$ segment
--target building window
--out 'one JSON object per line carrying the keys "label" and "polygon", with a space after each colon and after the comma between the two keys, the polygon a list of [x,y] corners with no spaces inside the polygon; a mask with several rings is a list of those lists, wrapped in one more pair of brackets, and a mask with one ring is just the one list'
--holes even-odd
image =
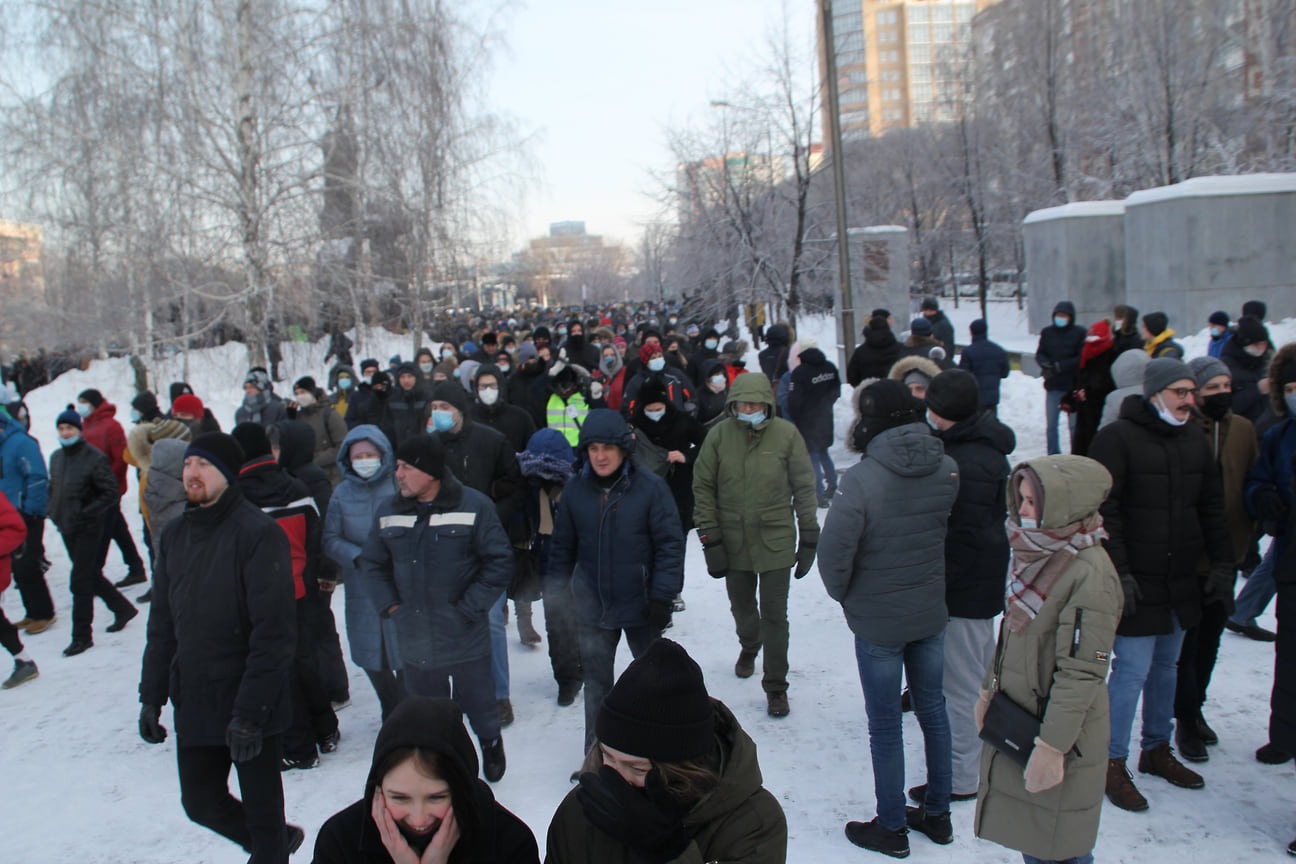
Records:
{"label": "building window", "polygon": [[863,35],[862,32],[853,32],[855,33],[835,34],[835,38],[838,54],[855,51],[863,51],[864,47]]}
{"label": "building window", "polygon": [[961,24],[970,24],[976,14],[976,7],[974,3],[962,3],[955,6],[955,17],[957,22]]}
{"label": "building window", "polygon": [[954,19],[953,8],[951,4],[947,3],[930,3],[931,15],[931,19],[933,23],[941,23],[952,22]]}
{"label": "building window", "polygon": [[929,9],[925,6],[915,4],[907,7],[906,13],[909,24],[922,23],[927,23],[930,19]]}
{"label": "building window", "polygon": [[922,63],[924,64],[912,64],[910,70],[910,77],[913,82],[928,82],[932,81],[932,70],[930,64]]}
{"label": "building window", "polygon": [[933,87],[931,83],[914,83],[911,87],[911,98],[915,103],[922,102],[931,102],[933,95]]}
{"label": "building window", "polygon": [[931,50],[929,45],[910,45],[909,52],[910,64],[925,64],[931,62]]}
{"label": "building window", "polygon": [[950,24],[937,24],[933,26],[933,36],[932,41],[939,44],[954,42],[954,25]]}

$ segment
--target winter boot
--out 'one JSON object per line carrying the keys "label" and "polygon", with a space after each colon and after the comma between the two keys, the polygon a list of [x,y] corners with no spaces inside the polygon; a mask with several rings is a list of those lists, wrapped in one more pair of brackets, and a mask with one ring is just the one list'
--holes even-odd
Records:
{"label": "winter boot", "polygon": [[319,763],[319,756],[313,753],[309,756],[300,758],[294,758],[287,756],[282,757],[281,764],[281,771],[285,772],[291,770],[309,770],[318,767]]}
{"label": "winter boot", "polygon": [[907,827],[893,831],[884,827],[875,818],[867,822],[848,822],[844,831],[849,841],[857,846],[884,854],[894,858],[907,858],[910,853]]}
{"label": "winter boot", "polygon": [[25,632],[29,635],[35,635],[43,632],[49,628],[54,622],[57,616],[53,615],[48,619],[31,619],[27,625]]}
{"label": "winter boot", "polygon": [[742,678],[750,678],[754,674],[755,668],[755,662],[758,652],[742,650],[735,664],[734,670],[737,677]]}
{"label": "winter boot", "polygon": [[84,639],[74,639],[63,652],[63,656],[68,657],[76,656],[84,652],[93,646],[92,640],[88,638]]}
{"label": "winter boot", "polygon": [[32,619],[29,617],[25,617],[13,623],[13,625],[18,631],[23,631],[28,625],[32,623]]}
{"label": "winter boot", "polygon": [[786,691],[773,691],[767,693],[767,712],[769,716],[778,718],[785,717],[790,713],[790,708]]}
{"label": "winter boot", "polygon": [[113,584],[118,589],[144,583],[148,581],[147,576],[142,568],[136,567],[130,569],[126,577]]}
{"label": "winter boot", "polygon": [[139,610],[132,605],[129,609],[115,616],[114,622],[106,627],[106,632],[113,633],[119,632],[124,629],[131,620],[139,614]]}
{"label": "winter boot", "polygon": [[1195,721],[1195,726],[1198,736],[1206,746],[1216,746],[1219,742],[1218,736],[1205,720],[1203,716],[1199,713]]}
{"label": "winter boot", "polygon": [[1176,786],[1188,789],[1200,789],[1204,787],[1204,780],[1200,775],[1184,766],[1175,756],[1168,742],[1164,742],[1151,749],[1142,751],[1137,769],[1142,773],[1161,777]]}
{"label": "winter boot", "polygon": [[1185,759],[1192,762],[1207,762],[1209,758],[1205,743],[1198,734],[1195,722],[1191,720],[1176,720],[1175,742],[1181,756]]}
{"label": "winter boot", "polygon": [[534,629],[532,615],[529,611],[522,611],[520,610],[517,615],[517,627],[519,638],[523,645],[530,647],[534,647],[542,643],[542,636]]}
{"label": "winter boot", "polygon": [[682,593],[673,599],[671,608],[673,613],[678,613],[686,610],[686,604],[682,597]]}
{"label": "winter boot", "polygon": [[[927,786],[925,783],[908,789],[908,795],[910,799],[921,806],[925,805],[925,801]],[[950,797],[950,802],[962,802],[975,801],[977,796],[976,792],[968,793],[959,793],[951,792]]]}
{"label": "winter boot", "polygon": [[1148,802],[1137,789],[1127,768],[1125,759],[1109,759],[1108,763],[1106,785],[1106,795],[1113,805],[1121,809],[1133,812],[1140,812],[1148,810]]}
{"label": "winter boot", "polygon": [[925,811],[925,807],[906,807],[906,821],[909,828],[926,836],[933,842],[939,845],[950,845],[953,841],[953,834],[949,811],[939,814],[929,814]]}
{"label": "winter boot", "polygon": [[513,708],[509,699],[499,699],[497,703],[499,714],[501,727],[506,727],[512,724],[515,718]]}
{"label": "winter boot", "polygon": [[34,661],[15,660],[13,673],[0,685],[0,689],[12,689],[37,677],[39,673]]}
{"label": "winter boot", "polygon": [[285,848],[288,854],[290,855],[296,852],[304,842],[305,836],[304,830],[298,826],[290,824],[285,826],[286,833]]}
{"label": "winter boot", "polygon": [[577,695],[580,691],[582,686],[582,682],[578,680],[574,681],[568,681],[560,683],[557,700],[559,706],[566,707],[573,704]]}
{"label": "winter boot", "polygon": [[340,743],[340,730],[336,729],[319,740],[318,744],[318,748],[321,753],[331,753],[336,752]]}
{"label": "winter boot", "polygon": [[1292,759],[1292,756],[1271,743],[1267,743],[1257,750],[1255,754],[1255,759],[1263,764],[1272,765],[1277,765],[1284,764]]}
{"label": "winter boot", "polygon": [[483,772],[486,780],[497,783],[504,775],[506,768],[506,759],[501,736],[490,742],[481,741],[483,761]]}
{"label": "winter boot", "polygon": [[902,713],[909,713],[913,711],[911,697],[909,689],[907,687],[902,690],[901,699],[901,707]]}
{"label": "winter boot", "polygon": [[151,602],[152,594],[152,590],[151,588],[143,594],[138,597],[135,602],[138,603],[147,603]]}

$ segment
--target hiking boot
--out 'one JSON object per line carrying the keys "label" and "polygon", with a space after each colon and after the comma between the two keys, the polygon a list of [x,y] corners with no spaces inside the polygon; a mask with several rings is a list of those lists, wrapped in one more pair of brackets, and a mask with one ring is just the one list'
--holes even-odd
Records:
{"label": "hiking boot", "polygon": [[35,635],[43,632],[49,628],[57,618],[56,614],[47,619],[32,619],[26,626],[26,633],[29,635]]}
{"label": "hiking boot", "polygon": [[318,748],[321,753],[332,753],[337,751],[340,741],[340,730],[335,730],[322,738],[318,743]]}
{"label": "hiking boot", "polygon": [[1271,765],[1277,765],[1284,764],[1292,759],[1292,756],[1271,743],[1268,743],[1257,750],[1255,754],[1256,760],[1264,764]]}
{"label": "hiking boot", "polygon": [[517,627],[519,638],[523,645],[530,647],[534,647],[542,643],[542,636],[534,629],[532,618],[529,614],[525,615],[519,614],[517,618]]}
{"label": "hiking boot", "polygon": [[512,724],[515,718],[513,708],[509,699],[499,699],[497,703],[499,714],[501,727],[506,727]]}
{"label": "hiking boot", "polygon": [[894,858],[907,858],[910,853],[907,827],[894,831],[883,827],[875,818],[867,822],[848,822],[845,831],[848,840],[856,846],[887,855]]}
{"label": "hiking boot", "polygon": [[128,610],[116,615],[113,623],[106,627],[106,632],[113,633],[119,632],[124,629],[131,620],[139,614],[139,610],[132,605]]}
{"label": "hiking boot", "polygon": [[686,604],[681,595],[676,595],[672,602],[672,613],[679,613],[686,610]]}
{"label": "hiking boot", "polygon": [[135,603],[147,603],[151,602],[152,596],[152,590],[151,588],[137,598],[136,599]]}
{"label": "hiking boot", "polygon": [[1219,742],[1218,736],[1214,731],[1199,713],[1195,721],[1195,726],[1198,737],[1208,746],[1216,746]]}
{"label": "hiking boot", "polygon": [[285,826],[286,833],[285,846],[287,853],[290,855],[296,852],[301,846],[305,838],[304,830],[298,826],[290,824]]}
{"label": "hiking boot", "polygon": [[779,718],[787,716],[790,712],[790,708],[787,696],[786,691],[774,691],[767,693],[767,712],[769,716]]}
{"label": "hiking boot", "polygon": [[142,568],[130,568],[126,577],[113,584],[118,589],[144,583],[148,581],[147,576]]}
{"label": "hiking boot", "polygon": [[490,742],[481,742],[483,761],[482,759],[484,778],[491,782],[497,782],[503,777],[506,769],[506,759],[501,736]]}
{"label": "hiking boot", "polygon": [[76,656],[84,652],[93,646],[92,639],[74,639],[63,652],[63,656],[68,657]]}
{"label": "hiking boot", "polygon": [[1248,625],[1240,625],[1228,620],[1225,624],[1226,629],[1237,634],[1244,636],[1255,641],[1264,642],[1274,642],[1276,639],[1276,633],[1267,629],[1254,624]]}
{"label": "hiking boot", "polygon": [[758,652],[742,650],[735,664],[734,671],[736,676],[740,678],[750,678],[754,674],[755,668],[755,662]]}
{"label": "hiking boot", "polygon": [[[908,789],[908,795],[910,799],[921,806],[925,806],[925,800],[927,785],[922,784]],[[950,802],[962,802],[975,801],[977,796],[977,792],[967,793],[952,793],[950,795]]]}
{"label": "hiking boot", "polygon": [[1200,775],[1183,765],[1175,756],[1168,742],[1164,742],[1149,750],[1144,750],[1140,755],[1138,770],[1143,773],[1161,777],[1177,787],[1189,789],[1200,789],[1204,787],[1204,780]]}
{"label": "hiking boot", "polygon": [[15,660],[13,673],[0,685],[0,689],[12,689],[37,677],[39,673],[34,661]]}
{"label": "hiking boot", "polygon": [[1175,736],[1176,746],[1181,756],[1186,760],[1199,763],[1209,761],[1209,756],[1205,743],[1197,733],[1196,726],[1192,721],[1177,721]]}
{"label": "hiking boot", "polygon": [[1137,789],[1127,768],[1125,759],[1109,759],[1108,763],[1105,793],[1109,801],[1118,808],[1132,812],[1141,812],[1148,810],[1148,802]]}
{"label": "hiking boot", "polygon": [[557,700],[558,705],[564,707],[572,705],[581,689],[582,685],[581,681],[560,682]]}
{"label": "hiking boot", "polygon": [[933,842],[939,845],[950,845],[953,841],[953,834],[949,811],[939,814],[929,814],[925,811],[925,807],[906,807],[906,822],[909,828],[926,836]]}
{"label": "hiking boot", "polygon": [[309,770],[318,767],[319,763],[318,755],[312,754],[310,757],[294,758],[284,756],[281,761],[281,771],[285,772],[291,770]]}
{"label": "hiking boot", "polygon": [[33,620],[29,617],[25,617],[13,623],[13,626],[20,631],[24,630]]}

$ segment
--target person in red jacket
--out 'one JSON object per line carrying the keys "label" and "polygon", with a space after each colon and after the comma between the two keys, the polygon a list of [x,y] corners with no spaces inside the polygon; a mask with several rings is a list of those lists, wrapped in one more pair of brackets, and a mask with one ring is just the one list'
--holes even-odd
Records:
{"label": "person in red jacket", "polygon": [[[126,434],[115,417],[117,408],[106,400],[98,389],[87,389],[77,395],[76,410],[83,419],[82,435],[87,443],[104,453],[108,458],[122,496],[127,490]],[[119,505],[107,517],[99,559],[101,568],[106,561],[110,546],[116,542],[128,571],[127,576],[114,584],[119,588],[147,582],[147,573]]]}
{"label": "person in red jacket", "polygon": [[[11,554],[25,543],[26,537],[26,526],[22,516],[4,494],[0,492],[0,593],[9,586],[11,579]],[[1,689],[11,689],[38,676],[38,671],[34,660],[27,654],[19,637],[17,627],[7,619],[2,609],[0,609],[0,643],[14,656],[14,672],[0,685]]]}

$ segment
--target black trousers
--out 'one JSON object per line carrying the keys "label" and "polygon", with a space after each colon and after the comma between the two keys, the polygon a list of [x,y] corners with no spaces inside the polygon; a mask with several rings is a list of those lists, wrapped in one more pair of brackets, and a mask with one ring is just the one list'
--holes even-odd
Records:
{"label": "black trousers", "polygon": [[555,681],[561,684],[576,684],[583,680],[581,659],[576,620],[571,607],[570,590],[546,583],[543,598],[546,634],[548,638],[548,650]]}
{"label": "black trousers", "polygon": [[283,740],[284,755],[290,759],[309,759],[315,756],[317,742],[338,730],[338,722],[319,672],[316,641],[320,615],[328,611],[319,595],[308,595],[296,602],[297,638],[293,670],[293,721]]}
{"label": "black trousers", "polygon": [[124,563],[130,571],[144,571],[144,565],[119,505],[106,515],[106,530],[102,537],[99,558],[100,569],[105,565],[112,543],[117,544]]}
{"label": "black trousers", "polygon": [[614,667],[616,651],[623,631],[633,658],[639,658],[653,642],[661,636],[661,632],[646,625],[623,629],[606,629],[580,622],[578,632],[584,677],[585,731],[585,752],[589,751],[595,739],[595,724],[598,712],[604,698],[614,684]]}
{"label": "black trousers", "polygon": [[[253,759],[242,763],[234,763],[226,746],[177,746],[177,759],[182,805],[190,820],[223,836],[250,852],[249,864],[288,864],[281,771],[281,744],[278,736],[269,736],[263,742],[261,753]],[[242,802],[229,793],[228,781],[231,765],[237,770]]]}
{"label": "black trousers", "polygon": [[321,606],[316,624],[316,660],[319,676],[322,680],[324,688],[332,702],[346,702],[349,698],[349,680],[334,616],[331,610],[332,592],[321,592]]}
{"label": "black trousers", "polygon": [[15,656],[22,652],[23,645],[19,637],[19,632],[16,626],[10,622],[2,609],[0,609],[0,643],[10,654]]}
{"label": "black trousers", "polygon": [[95,597],[101,598],[115,615],[124,614],[135,608],[103,575],[101,550],[103,538],[109,534],[110,526],[103,522],[98,522],[70,537],[63,537],[72,565],[70,580],[70,590],[73,596],[72,635],[74,641],[91,640]]}
{"label": "black trousers", "polygon": [[46,517],[23,513],[22,517],[26,527],[27,535],[23,546],[11,556],[14,583],[21,595],[26,617],[35,620],[48,620],[54,616],[54,605],[44,574],[43,562],[45,553],[43,542],[43,534]]}
{"label": "black trousers", "polygon": [[1203,606],[1203,615],[1199,624],[1186,631],[1178,663],[1174,710],[1176,720],[1181,723],[1196,721],[1206,701],[1208,689],[1217,660],[1221,638],[1227,618],[1224,608],[1219,602]]}
{"label": "black trousers", "polygon": [[[393,671],[384,640],[382,646],[382,669],[378,670],[364,669],[380,701],[382,719],[384,723],[390,714],[407,695],[403,671]],[[381,628],[378,635],[383,640]]]}

